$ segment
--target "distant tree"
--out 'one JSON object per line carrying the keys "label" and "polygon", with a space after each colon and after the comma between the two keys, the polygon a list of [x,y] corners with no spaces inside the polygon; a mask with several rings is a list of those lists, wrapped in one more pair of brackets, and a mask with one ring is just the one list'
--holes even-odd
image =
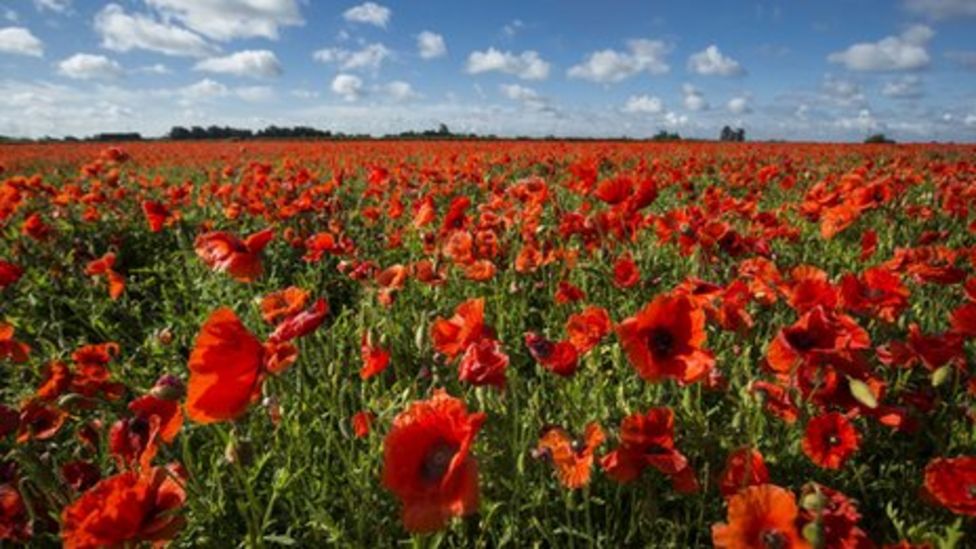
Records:
{"label": "distant tree", "polygon": [[437,134],[440,135],[444,136],[451,135],[451,133],[447,125],[443,123],[440,123],[437,130]]}
{"label": "distant tree", "polygon": [[882,133],[877,133],[869,136],[865,138],[864,143],[869,143],[892,144],[896,142],[894,140],[887,137]]}
{"label": "distant tree", "polygon": [[720,141],[741,142],[745,142],[745,131],[742,127],[735,130],[727,125],[722,128],[720,135]]}
{"label": "distant tree", "polygon": [[670,133],[664,130],[660,130],[658,133],[651,137],[651,141],[677,141],[681,140],[680,134],[676,133]]}

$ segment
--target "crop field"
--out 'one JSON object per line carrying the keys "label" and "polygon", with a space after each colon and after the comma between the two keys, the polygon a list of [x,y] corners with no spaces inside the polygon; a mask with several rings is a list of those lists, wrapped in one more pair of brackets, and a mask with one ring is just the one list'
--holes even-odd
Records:
{"label": "crop field", "polygon": [[175,547],[676,547],[765,548],[976,547],[976,146],[591,141],[274,141],[0,144],[0,546],[130,547],[166,543]]}

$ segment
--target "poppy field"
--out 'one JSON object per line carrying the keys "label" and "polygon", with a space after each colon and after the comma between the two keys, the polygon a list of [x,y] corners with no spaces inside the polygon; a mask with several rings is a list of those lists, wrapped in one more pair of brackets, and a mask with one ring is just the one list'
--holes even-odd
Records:
{"label": "poppy field", "polygon": [[0,546],[131,547],[153,544],[181,547],[497,547],[944,548],[976,545],[976,146],[526,141],[259,141],[0,145]]}

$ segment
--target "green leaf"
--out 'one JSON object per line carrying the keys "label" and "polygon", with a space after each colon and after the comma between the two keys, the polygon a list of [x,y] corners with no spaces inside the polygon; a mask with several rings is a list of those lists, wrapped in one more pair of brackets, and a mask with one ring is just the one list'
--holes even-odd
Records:
{"label": "green leaf", "polygon": [[878,401],[868,385],[864,382],[853,378],[848,378],[850,390],[855,399],[869,408],[874,409],[878,407]]}

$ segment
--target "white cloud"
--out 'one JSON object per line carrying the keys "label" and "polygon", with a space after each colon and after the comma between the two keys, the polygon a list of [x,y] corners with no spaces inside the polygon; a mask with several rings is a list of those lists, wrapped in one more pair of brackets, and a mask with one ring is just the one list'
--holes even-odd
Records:
{"label": "white cloud", "polygon": [[964,124],[967,126],[972,127],[976,127],[976,114],[969,114],[964,120]]}
{"label": "white cloud", "polygon": [[847,130],[854,130],[866,133],[883,129],[884,125],[878,121],[868,109],[861,109],[856,117],[843,117],[839,118],[834,121],[835,126]]}
{"label": "white cloud", "polygon": [[519,19],[515,19],[507,24],[503,26],[502,31],[505,36],[509,38],[513,37],[521,30],[526,26],[523,21]]}
{"label": "white cloud", "polygon": [[844,65],[848,70],[861,71],[883,71],[916,70],[928,66],[930,59],[926,46],[935,33],[930,27],[923,25],[913,25],[897,36],[889,36],[872,43],[857,43],[843,51],[833,53],[828,56],[828,61]]}
{"label": "white cloud", "polygon": [[517,84],[504,84],[499,87],[502,94],[507,98],[516,101],[524,101],[539,100],[539,94],[534,89]]}
{"label": "white cloud", "polygon": [[829,74],[826,74],[822,86],[825,99],[830,102],[842,107],[858,106],[862,106],[866,104],[866,99],[859,85],[850,81],[836,78]]}
{"label": "white cloud", "polygon": [[72,0],[33,0],[33,4],[38,11],[48,10],[59,13],[65,13],[71,8]]}
{"label": "white cloud", "polygon": [[199,100],[225,96],[229,94],[229,89],[224,85],[206,77],[205,79],[177,90],[177,94],[188,100]]}
{"label": "white cloud", "polygon": [[176,20],[192,30],[214,40],[226,41],[237,38],[246,38],[259,37],[275,39],[279,36],[279,27],[305,24],[300,12],[298,0],[145,0],[148,5],[156,9],[163,17],[165,21]]}
{"label": "white cloud", "polygon": [[200,61],[194,66],[194,70],[214,73],[227,74],[244,77],[260,78],[278,76],[282,71],[281,65],[274,53],[268,50],[245,50],[221,57],[213,57]]}
{"label": "white cloud", "polygon": [[741,75],[745,72],[739,62],[729,57],[722,54],[716,45],[710,45],[704,50],[693,54],[689,57],[687,66],[689,70],[700,75],[713,76],[723,76],[728,77]]}
{"label": "white cloud", "polygon": [[153,74],[162,75],[171,74],[172,72],[167,66],[160,63],[149,65],[138,68],[133,71],[138,73]]}
{"label": "white cloud", "polygon": [[248,102],[263,102],[268,101],[274,98],[274,92],[272,88],[268,86],[249,86],[245,87],[239,87],[234,90],[234,93],[241,99]]}
{"label": "white cloud", "polygon": [[350,8],[343,13],[344,19],[349,22],[369,24],[384,28],[386,28],[393,12],[387,7],[369,1],[360,5]]}
{"label": "white cloud", "polygon": [[385,86],[385,92],[391,99],[397,102],[404,102],[419,98],[421,96],[412,87],[408,82],[400,81],[392,81]]}
{"label": "white cloud", "polygon": [[627,41],[628,51],[624,52],[608,49],[593,52],[581,63],[570,68],[567,73],[570,78],[578,78],[600,83],[615,83],[641,72],[657,75],[669,72],[670,68],[664,58],[670,51],[670,46],[661,41],[641,39]]}
{"label": "white cloud", "polygon": [[475,51],[470,54],[467,61],[466,71],[470,74],[477,74],[490,71],[497,71],[514,75],[522,79],[531,80],[543,80],[547,78],[550,70],[550,64],[542,59],[536,51],[528,50],[518,55],[505,51],[499,51],[492,47],[485,51]]}
{"label": "white cloud", "polygon": [[342,70],[350,70],[365,69],[377,71],[385,60],[391,59],[394,53],[381,43],[373,43],[355,51],[338,48],[328,48],[319,50],[313,53],[313,58],[319,62],[336,64]]}
{"label": "white cloud", "polygon": [[101,55],[79,53],[60,61],[57,65],[59,73],[66,77],[85,80],[96,79],[112,79],[123,75],[123,69],[117,62]]}
{"label": "white cloud", "polygon": [[664,118],[664,122],[667,126],[672,127],[677,127],[684,126],[688,124],[689,120],[688,116],[683,114],[679,115],[672,111],[670,111],[665,114]]}
{"label": "white cloud", "polygon": [[881,92],[883,96],[900,99],[915,99],[923,96],[922,83],[920,78],[915,75],[908,75],[901,78],[886,82]]}
{"label": "white cloud", "polygon": [[340,95],[345,101],[354,101],[361,97],[363,90],[363,83],[362,79],[354,75],[348,74],[338,74],[332,82],[331,87],[333,93]]}
{"label": "white cloud", "polygon": [[707,110],[709,106],[702,92],[698,89],[690,84],[685,83],[682,87],[683,99],[683,104],[686,109],[692,111],[702,111]]}
{"label": "white cloud", "polygon": [[118,4],[108,4],[95,16],[94,27],[101,38],[101,45],[109,50],[125,52],[135,49],[143,49],[174,56],[204,57],[215,50],[200,36],[183,28],[166,23],[162,23],[142,14],[127,14]]}
{"label": "white cloud", "polygon": [[664,107],[662,100],[659,97],[644,95],[638,96],[630,96],[623,109],[627,113],[659,114],[663,111]]}
{"label": "white cloud", "polygon": [[752,112],[752,110],[749,104],[749,98],[742,96],[736,97],[729,100],[727,107],[730,112],[737,115],[746,114]]}
{"label": "white cloud", "polygon": [[904,6],[907,10],[924,16],[933,20],[941,20],[959,17],[976,17],[976,3],[972,0],[904,0]]}
{"label": "white cloud", "polygon": [[0,53],[9,53],[39,57],[43,56],[43,43],[26,28],[18,27],[7,27],[0,30]]}
{"label": "white cloud", "polygon": [[19,20],[19,16],[16,11],[10,8],[3,8],[3,17],[8,21],[16,23]]}
{"label": "white cloud", "polygon": [[432,59],[446,55],[447,51],[444,39],[441,35],[425,30],[420,33],[417,37],[417,44],[420,57],[424,59]]}

